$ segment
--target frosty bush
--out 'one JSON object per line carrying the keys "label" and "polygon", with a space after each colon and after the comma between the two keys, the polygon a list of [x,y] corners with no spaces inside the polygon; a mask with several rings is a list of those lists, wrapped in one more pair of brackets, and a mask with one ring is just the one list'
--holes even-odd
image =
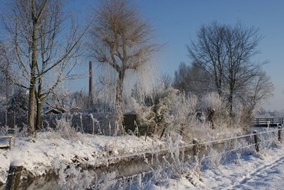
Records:
{"label": "frosty bush", "polygon": [[217,110],[219,110],[223,108],[224,107],[223,102],[220,96],[216,93],[212,92],[212,93],[205,94],[201,99],[201,108],[205,109],[209,107],[213,108]]}
{"label": "frosty bush", "polygon": [[251,126],[253,126],[253,116],[250,109],[249,109],[244,105],[240,103],[236,106],[236,109],[233,122],[234,122],[234,126],[237,127],[244,129],[246,131],[248,131]]}
{"label": "frosty bush", "polygon": [[165,128],[171,125],[173,121],[173,118],[171,113],[171,109],[173,101],[176,98],[178,91],[174,89],[170,88],[163,91],[158,94],[157,95],[154,100],[153,112],[155,113],[155,121],[159,127],[163,127]]}
{"label": "frosty bush", "polygon": [[56,127],[55,129],[60,136],[61,137],[68,140],[72,140],[76,139],[79,140],[80,138],[78,134],[72,126],[72,117],[68,118],[67,116],[59,119],[56,119]]}
{"label": "frosty bush", "polygon": [[[200,129],[200,125],[205,126],[204,124],[199,122],[196,118],[196,113],[199,107],[199,102],[197,97],[193,95],[189,96],[185,96],[185,94],[181,93],[177,90],[172,88],[162,89],[164,88],[159,88],[152,95],[152,104],[144,105],[139,104],[132,98],[130,102],[134,109],[134,110],[138,117],[139,124],[149,126],[154,133],[160,136],[166,136],[166,134],[170,134],[174,135],[178,133],[182,135],[184,139],[192,139],[193,129]],[[202,131],[206,130],[204,127]]]}
{"label": "frosty bush", "polygon": [[227,111],[226,106],[224,102],[220,96],[216,93],[212,92],[205,95],[201,98],[201,109],[205,112],[206,112],[208,118],[208,111],[213,110],[214,110],[214,115],[212,119],[212,121],[214,124],[215,128],[227,128],[230,124],[229,115]]}
{"label": "frosty bush", "polygon": [[207,162],[207,167],[212,168],[217,168],[220,164],[220,163],[222,156],[218,151],[212,148],[210,148],[210,150],[207,159],[208,157]]}
{"label": "frosty bush", "polygon": [[128,107],[132,106],[134,111],[137,115],[139,125],[143,125],[150,126],[150,129],[157,135],[165,137],[167,133],[173,135],[178,134],[182,135],[184,141],[190,141],[194,138],[204,139],[208,139],[212,140],[218,138],[224,138],[232,135],[232,133],[241,134],[243,132],[239,126],[241,126],[242,119],[238,118],[239,113],[236,114],[235,119],[237,121],[232,121],[227,109],[225,102],[218,94],[213,92],[206,94],[199,99],[198,97],[192,94],[187,94],[181,93],[177,90],[170,87],[166,89],[161,87],[154,90],[151,96],[146,96],[144,104],[140,104],[132,97],[128,103]]}
{"label": "frosty bush", "polygon": [[151,129],[150,130],[157,134],[164,134],[165,130],[171,126],[172,126],[174,120],[172,114],[171,108],[173,103],[173,100],[176,98],[178,91],[172,88],[170,88],[165,90],[161,89],[157,90],[153,95],[151,99],[152,100],[148,102],[148,105],[139,105],[136,101],[132,100],[132,104],[134,108],[135,113],[137,114],[140,125],[145,125],[150,127]]}
{"label": "frosty bush", "polygon": [[181,132],[179,133],[185,135],[189,135],[189,128],[197,127],[196,112],[198,108],[198,98],[194,95],[186,97],[184,94],[178,94],[172,101],[171,108],[171,113],[173,116],[174,120],[172,124],[172,128],[177,132]]}

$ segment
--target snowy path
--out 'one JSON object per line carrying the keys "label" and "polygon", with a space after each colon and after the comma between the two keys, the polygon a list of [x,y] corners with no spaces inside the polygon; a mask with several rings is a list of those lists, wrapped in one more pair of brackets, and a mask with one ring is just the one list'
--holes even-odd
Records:
{"label": "snowy path", "polygon": [[284,157],[281,157],[273,163],[264,166],[257,169],[251,173],[246,175],[244,179],[237,185],[234,186],[228,189],[237,189],[254,190],[257,188],[258,190],[275,189],[283,189],[284,187],[284,179],[283,181],[284,175]]}
{"label": "snowy path", "polygon": [[229,164],[222,165],[218,165],[218,167],[207,170],[202,171],[202,180],[197,187],[192,189],[204,190],[202,189],[211,190],[217,190],[221,189],[232,190],[239,189],[243,190],[276,189],[284,189],[284,146],[279,146],[278,148],[264,149],[259,153],[253,152],[250,154],[245,154],[238,159],[233,161]]}

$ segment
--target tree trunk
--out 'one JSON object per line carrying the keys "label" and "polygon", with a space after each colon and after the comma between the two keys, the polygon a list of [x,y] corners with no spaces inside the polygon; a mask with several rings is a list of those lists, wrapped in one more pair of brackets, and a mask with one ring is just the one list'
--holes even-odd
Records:
{"label": "tree trunk", "polygon": [[36,130],[40,129],[41,125],[41,113],[42,105],[41,98],[37,98],[37,108],[36,112],[37,110],[36,119]]}
{"label": "tree trunk", "polygon": [[[222,75],[220,71],[217,70],[216,66],[214,66],[214,79],[217,90],[217,92],[220,97],[223,97],[222,86],[222,82],[221,75]],[[217,73],[220,72],[219,74]]]}
{"label": "tree trunk", "polygon": [[229,118],[230,126],[234,126],[234,119],[235,119],[233,111],[233,96],[235,92],[234,93],[233,87],[230,87],[229,91],[230,90],[228,99],[229,113]]}
{"label": "tree trunk", "polygon": [[123,95],[122,97],[123,89],[123,83],[125,72],[126,71],[120,71],[119,74],[118,78],[116,82],[116,98],[115,105],[116,109],[115,111],[115,115],[117,127],[117,134],[123,134],[123,100]]}
{"label": "tree trunk", "polygon": [[35,78],[34,74],[31,74],[30,84],[29,93],[29,97],[28,114],[28,134],[29,136],[33,136],[34,134],[35,129],[34,126],[34,114],[35,116],[34,110],[35,102],[34,104],[35,96]]}
{"label": "tree trunk", "polygon": [[233,78],[230,79],[229,90],[229,95],[228,99],[229,109],[229,115],[232,122],[234,118],[232,117],[234,117],[233,110],[233,98],[235,97],[233,97],[235,93],[234,86],[236,85],[234,85],[235,83]]}
{"label": "tree trunk", "polygon": [[36,113],[37,111],[36,116],[36,127],[35,125],[36,130],[40,129],[41,120],[41,116],[42,102],[42,77],[38,77],[38,87],[36,95]]}
{"label": "tree trunk", "polygon": [[29,136],[33,136],[35,131],[35,95],[36,85],[35,87],[36,81],[36,73],[37,55],[37,26],[36,21],[33,21],[33,28],[32,43],[31,47],[32,51],[32,55],[31,72],[30,79],[29,96],[28,115],[28,134]]}
{"label": "tree trunk", "polygon": [[233,119],[233,94],[231,91],[228,98],[229,109],[230,119]]}

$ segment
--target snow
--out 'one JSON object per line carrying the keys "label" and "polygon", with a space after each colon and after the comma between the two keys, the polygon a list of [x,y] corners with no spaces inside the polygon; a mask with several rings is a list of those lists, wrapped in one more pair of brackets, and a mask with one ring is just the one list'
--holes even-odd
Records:
{"label": "snow", "polygon": [[282,147],[275,148],[258,153],[253,153],[242,157],[227,165],[219,165],[218,167],[205,170],[202,171],[198,174],[193,174],[189,177],[184,175],[178,179],[168,179],[164,186],[153,185],[148,189],[158,190],[162,189],[165,190],[180,189],[178,190],[195,189],[201,190],[206,189],[241,189],[245,190],[252,189],[250,190],[259,189],[283,189],[284,181],[283,182],[284,172],[284,147],[280,146]]}
{"label": "snow", "polygon": [[284,158],[282,157],[276,161],[270,164],[264,165],[264,167],[256,170],[248,175],[244,180],[242,180],[240,184],[236,186],[236,188],[241,189],[255,189],[256,186],[259,189],[283,189],[284,182],[283,181],[284,171],[283,173],[284,167]]}
{"label": "snow", "polygon": [[162,142],[156,139],[147,138],[147,142],[144,137],[139,138],[135,136],[123,136],[119,137],[79,134],[71,140],[62,138],[61,135],[55,132],[38,132],[36,138],[26,138],[20,137],[16,139],[15,146],[12,146],[11,150],[0,149],[0,182],[4,183],[6,181],[7,173],[11,161],[17,160],[23,164],[25,169],[30,172],[35,176],[41,176],[51,169],[59,169],[63,163],[72,163],[75,159],[81,163],[98,164],[108,159],[106,158],[122,155],[128,155],[162,146]]}
{"label": "snow", "polygon": [[[183,171],[180,177],[169,177],[165,180],[161,180],[163,183],[153,183],[150,187],[145,189],[152,190],[164,189],[162,190],[178,189],[182,190],[187,189],[199,189],[197,190],[206,189],[283,189],[284,181],[282,180],[284,176],[284,147],[282,143],[278,142],[275,138],[274,130],[261,129],[260,131],[268,138],[263,139],[260,152],[256,152],[254,149],[254,145],[245,147],[243,150],[239,150],[234,158],[229,155],[225,157],[226,161],[220,162],[221,154],[215,151],[210,152],[209,157],[211,157],[209,161],[209,166],[204,167],[205,162],[194,167],[190,166],[188,171]],[[268,134],[263,133],[268,131]]]}
{"label": "snow", "polygon": [[13,160],[10,164],[10,166],[22,166],[25,164],[20,160]]}
{"label": "snow", "polygon": [[[250,147],[238,152],[234,158],[228,156],[226,162],[220,162],[220,153],[213,150],[210,153],[211,160],[202,163],[202,158],[197,165],[183,165],[178,159],[179,157],[178,144],[183,143],[181,138],[176,138],[176,140],[168,139],[164,141],[154,138],[148,138],[145,142],[145,137],[127,136],[119,136],[115,137],[109,136],[92,135],[77,133],[67,138],[59,132],[51,131],[37,133],[37,138],[30,138],[20,137],[16,139],[16,143],[11,150],[0,149],[0,183],[6,182],[8,168],[11,162],[15,161],[17,165],[21,163],[27,171],[31,172],[35,176],[40,176],[46,174],[49,170],[53,169],[57,170],[63,189],[78,189],[87,188],[92,181],[92,179],[88,172],[82,172],[77,168],[75,164],[69,164],[74,162],[85,163],[92,165],[99,165],[111,160],[120,159],[133,155],[141,155],[148,151],[154,152],[162,149],[167,148],[177,162],[171,165],[172,170],[181,171],[179,176],[175,176],[171,175],[159,167],[154,172],[155,180],[149,180],[147,184],[143,184],[142,177],[138,174],[137,185],[142,186],[147,190],[168,190],[177,189],[181,190],[190,189],[256,189],[282,189],[284,183],[283,179],[284,175],[284,145],[278,142],[268,148],[261,147],[260,152],[255,152],[254,146]],[[107,187],[113,187],[112,173],[108,173],[104,181],[108,182]],[[70,178],[65,178],[72,175],[76,177]],[[70,167],[66,169],[68,163]]]}

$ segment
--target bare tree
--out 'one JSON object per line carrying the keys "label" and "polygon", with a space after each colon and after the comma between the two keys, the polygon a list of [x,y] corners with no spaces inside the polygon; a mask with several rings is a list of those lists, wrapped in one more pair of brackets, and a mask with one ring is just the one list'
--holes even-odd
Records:
{"label": "bare tree", "polygon": [[[63,14],[63,5],[61,0],[13,0],[9,14],[9,19],[5,22],[7,27],[6,27],[11,37],[15,52],[16,57],[16,61],[27,83],[17,82],[17,84],[29,90],[28,123],[28,134],[32,136],[35,132],[35,101],[36,99],[37,112],[36,127],[39,128],[40,124],[40,120],[42,100],[48,96],[57,85],[65,79],[70,74],[70,70],[74,67],[69,65],[70,59],[75,56],[79,42],[83,35],[77,35],[77,29],[71,22],[67,23],[68,17]],[[44,84],[44,79],[50,72],[56,70],[57,74],[53,81],[48,81],[51,85]]]}
{"label": "bare tree", "polygon": [[123,84],[125,77],[127,71],[139,71],[148,61],[149,57],[155,49],[155,46],[149,42],[151,35],[151,28],[148,23],[145,22],[141,19],[136,10],[130,7],[125,0],[107,0],[98,8],[94,25],[90,32],[90,36],[92,43],[89,44],[92,56],[95,58],[98,63],[109,66],[115,70],[117,74],[116,85],[116,95],[115,99],[116,115],[116,120],[119,128],[118,133],[122,133],[123,115]]}
{"label": "bare tree", "polygon": [[274,89],[274,87],[271,81],[270,82],[270,77],[268,77],[264,71],[259,70],[256,74],[256,76],[251,80],[249,84],[243,88],[243,92],[238,95],[240,96],[238,96],[241,101],[243,108],[244,122],[245,122],[250,126],[251,126],[253,119],[253,112],[263,101],[271,96]]}
{"label": "bare tree", "polygon": [[[78,26],[72,22],[68,23],[67,15],[64,15],[63,10],[62,2],[59,0],[54,0],[47,5],[47,8],[43,15],[43,21],[39,28],[39,37],[40,41],[39,46],[40,57],[38,58],[37,71],[37,79],[36,102],[37,103],[36,126],[37,130],[40,126],[41,121],[40,117],[41,113],[42,101],[50,95],[58,85],[58,84],[67,79],[73,78],[75,76],[71,74],[71,72],[77,63],[76,59],[79,48],[79,43],[85,31],[78,33]],[[52,70],[54,74],[54,70],[56,70],[56,75],[53,75],[54,79],[52,81],[48,80],[44,85],[44,77]],[[67,32],[65,27],[63,29],[63,24],[71,24]],[[65,46],[62,46],[62,42],[64,42]],[[65,39],[62,39],[63,34]]]}
{"label": "bare tree", "polygon": [[240,25],[232,26],[213,23],[213,24],[201,27],[198,33],[198,37],[197,42],[192,42],[190,46],[187,46],[189,54],[193,61],[210,74],[210,76],[214,82],[216,90],[221,97],[226,100],[231,117],[233,116],[233,106],[236,102],[238,96],[244,87],[249,85],[254,80],[258,77],[258,73],[260,69],[261,64],[252,63],[251,58],[257,53],[256,49],[260,39],[256,29],[252,28],[247,29]]}

